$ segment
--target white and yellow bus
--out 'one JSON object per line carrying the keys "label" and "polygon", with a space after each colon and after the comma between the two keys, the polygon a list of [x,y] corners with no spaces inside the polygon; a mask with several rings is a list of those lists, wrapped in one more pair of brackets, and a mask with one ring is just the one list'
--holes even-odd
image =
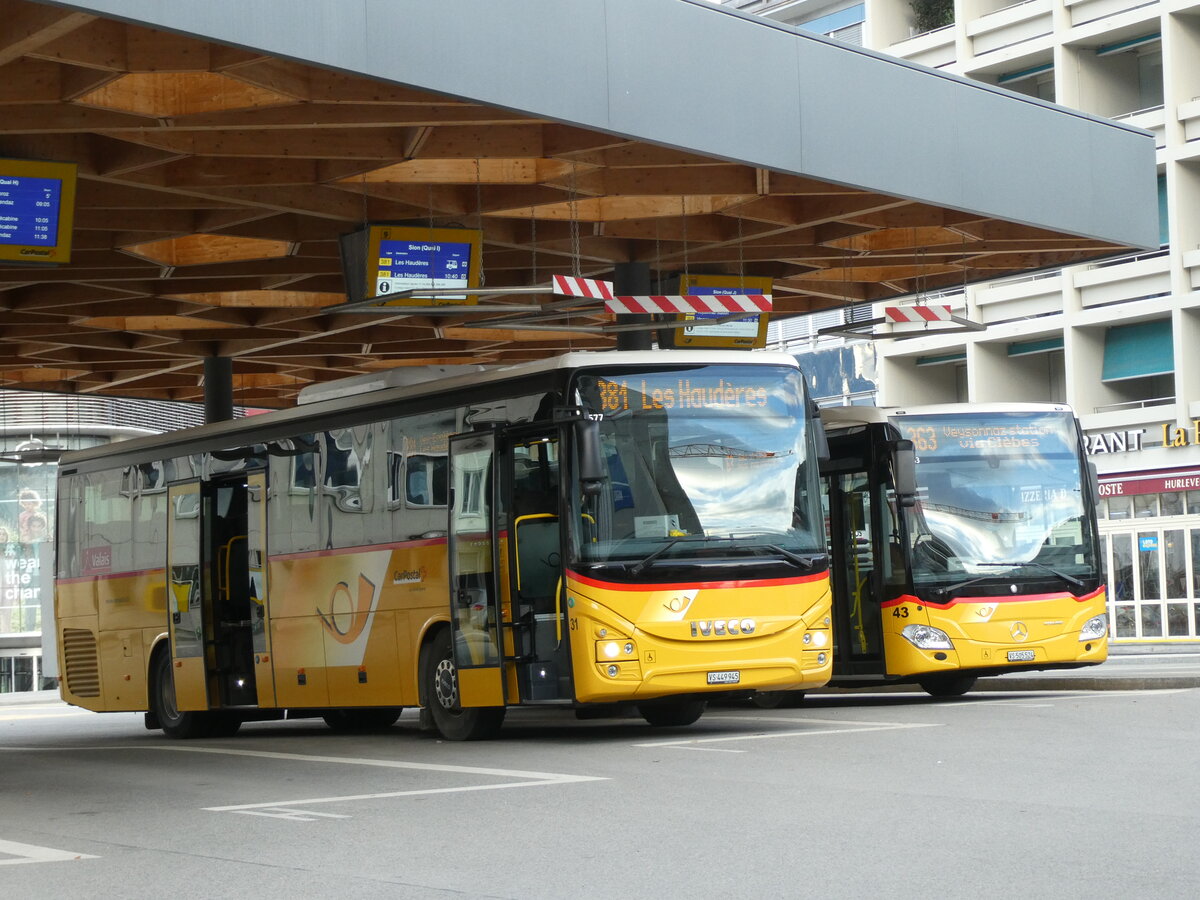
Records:
{"label": "white and yellow bus", "polygon": [[59,470],[56,607],[62,697],[71,704],[99,711],[147,711],[147,724],[175,737],[231,734],[246,720],[320,715],[335,729],[383,727],[410,706],[449,740],[493,735],[510,705],[562,706],[583,711],[633,703],[651,725],[689,725],[714,693],[751,690],[801,690],[826,683],[832,663],[829,575],[822,521],[817,454],[824,441],[795,359],[785,354],[682,351],[571,353],[554,360],[320,400],[293,409],[75,452],[63,457]]}

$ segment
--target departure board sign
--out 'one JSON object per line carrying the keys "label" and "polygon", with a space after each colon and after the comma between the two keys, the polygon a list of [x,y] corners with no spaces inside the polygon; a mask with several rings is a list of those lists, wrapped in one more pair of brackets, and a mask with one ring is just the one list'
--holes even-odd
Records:
{"label": "departure board sign", "polygon": [[[482,232],[466,229],[379,225],[371,225],[367,237],[367,292],[383,306],[474,305],[478,298],[468,289],[478,287],[481,264]],[[461,293],[439,293],[435,296],[387,299],[392,295],[406,291],[461,288]]]}
{"label": "departure board sign", "polygon": [[62,264],[70,261],[71,239],[73,225],[77,168],[75,164],[24,160],[0,159],[0,261],[28,264]]}
{"label": "departure board sign", "polygon": [[[769,314],[751,314],[729,321],[719,321],[730,317],[725,313],[698,313],[675,314],[676,327],[660,332],[659,345],[665,348],[702,348],[753,349],[765,347]],[[724,294],[770,294],[772,290],[772,279],[731,275],[680,275],[679,294],[708,296]]]}

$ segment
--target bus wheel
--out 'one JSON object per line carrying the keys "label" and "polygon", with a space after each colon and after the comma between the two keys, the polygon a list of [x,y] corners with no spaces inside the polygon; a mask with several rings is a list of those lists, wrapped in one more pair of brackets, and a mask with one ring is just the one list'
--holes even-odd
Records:
{"label": "bus wheel", "polygon": [[977,677],[960,675],[933,675],[922,679],[918,682],[921,688],[933,697],[955,697],[964,695],[972,689],[977,681]]}
{"label": "bus wheel", "polygon": [[801,705],[805,695],[805,691],[756,691],[751,698],[752,704],[761,709],[789,708]]}
{"label": "bus wheel", "polygon": [[706,709],[706,700],[667,699],[646,702],[638,704],[638,711],[649,724],[658,727],[677,727],[690,725],[697,721]]}
{"label": "bus wheel", "polygon": [[[156,654],[152,663],[150,705],[162,731],[170,738],[187,739],[209,736],[212,732],[213,720],[209,714],[202,712],[183,712],[177,709],[170,654],[164,650]],[[235,726],[229,735],[238,730]]]}
{"label": "bus wheel", "polygon": [[388,728],[397,721],[402,711],[403,707],[385,707],[381,708],[348,708],[329,710],[322,717],[327,725],[336,732],[342,733],[372,731]]}
{"label": "bus wheel", "polygon": [[464,708],[460,706],[457,675],[448,630],[442,629],[434,638],[423,654],[421,669],[421,696],[439,733],[448,740],[458,741],[483,739],[494,736],[499,730],[506,711],[505,707]]}

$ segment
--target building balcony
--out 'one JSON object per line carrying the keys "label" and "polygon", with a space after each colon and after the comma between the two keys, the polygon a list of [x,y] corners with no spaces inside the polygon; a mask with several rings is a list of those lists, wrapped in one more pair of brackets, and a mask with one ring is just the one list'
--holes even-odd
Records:
{"label": "building balcony", "polygon": [[1171,291],[1169,251],[1161,250],[1091,264],[1074,271],[1074,285],[1079,290],[1082,307],[1087,308],[1168,295]]}
{"label": "building balcony", "polygon": [[[1135,111],[1119,116],[1115,116],[1114,120],[1152,132],[1155,136],[1156,148],[1161,149],[1165,146],[1165,107],[1157,106],[1148,109]],[[1200,126],[1200,108],[1196,114]]]}
{"label": "building balcony", "polygon": [[955,30],[953,24],[920,34],[894,44],[885,49],[887,53],[906,60],[933,68],[949,66],[956,62]]}
{"label": "building balcony", "polygon": [[1178,117],[1184,128],[1184,141],[1191,141],[1200,139],[1200,98],[1194,98],[1178,105]]}
{"label": "building balcony", "polygon": [[1064,0],[1070,17],[1070,25],[1073,27],[1139,8],[1156,5],[1157,0]]}
{"label": "building balcony", "polygon": [[966,27],[967,33],[972,42],[973,53],[977,57],[989,52],[1051,34],[1053,30],[1052,0],[1026,0],[1026,1],[988,14],[968,23]]}
{"label": "building balcony", "polygon": [[1163,407],[1172,407],[1176,401],[1175,396],[1170,396],[1099,406],[1091,410],[1076,408],[1075,410],[1083,430],[1088,433],[1100,431],[1117,431],[1141,427],[1149,428],[1158,427],[1164,420],[1173,417],[1173,411]]}

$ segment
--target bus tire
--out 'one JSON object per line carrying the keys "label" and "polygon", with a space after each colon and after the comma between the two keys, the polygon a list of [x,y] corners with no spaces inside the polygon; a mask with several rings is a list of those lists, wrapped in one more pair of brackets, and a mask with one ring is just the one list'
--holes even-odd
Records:
{"label": "bus tire", "polygon": [[964,695],[974,687],[977,681],[977,676],[939,674],[925,677],[918,682],[921,688],[931,696],[937,698],[955,697]]}
{"label": "bus tire", "polygon": [[805,695],[805,691],[756,691],[751,698],[751,703],[761,709],[791,708],[801,705]]}
{"label": "bus tire", "polygon": [[386,729],[397,721],[402,711],[403,707],[383,707],[379,708],[347,708],[328,710],[322,717],[328,727],[336,732],[342,733],[365,732]]}
{"label": "bus tire", "polygon": [[[165,735],[178,739],[190,739],[210,736],[214,723],[211,714],[203,712],[185,712],[177,710],[170,654],[165,647],[154,655],[151,665],[150,707]],[[236,725],[231,733],[238,730]]]}
{"label": "bus tire", "polygon": [[449,631],[443,627],[423,650],[421,665],[421,697],[437,731],[447,740],[457,741],[478,740],[493,737],[499,730],[506,711],[505,707],[462,708],[459,704],[458,684]]}
{"label": "bus tire", "polygon": [[701,717],[706,708],[707,703],[703,700],[677,699],[672,698],[641,703],[637,705],[638,712],[651,725],[657,727],[680,727],[693,724]]}

